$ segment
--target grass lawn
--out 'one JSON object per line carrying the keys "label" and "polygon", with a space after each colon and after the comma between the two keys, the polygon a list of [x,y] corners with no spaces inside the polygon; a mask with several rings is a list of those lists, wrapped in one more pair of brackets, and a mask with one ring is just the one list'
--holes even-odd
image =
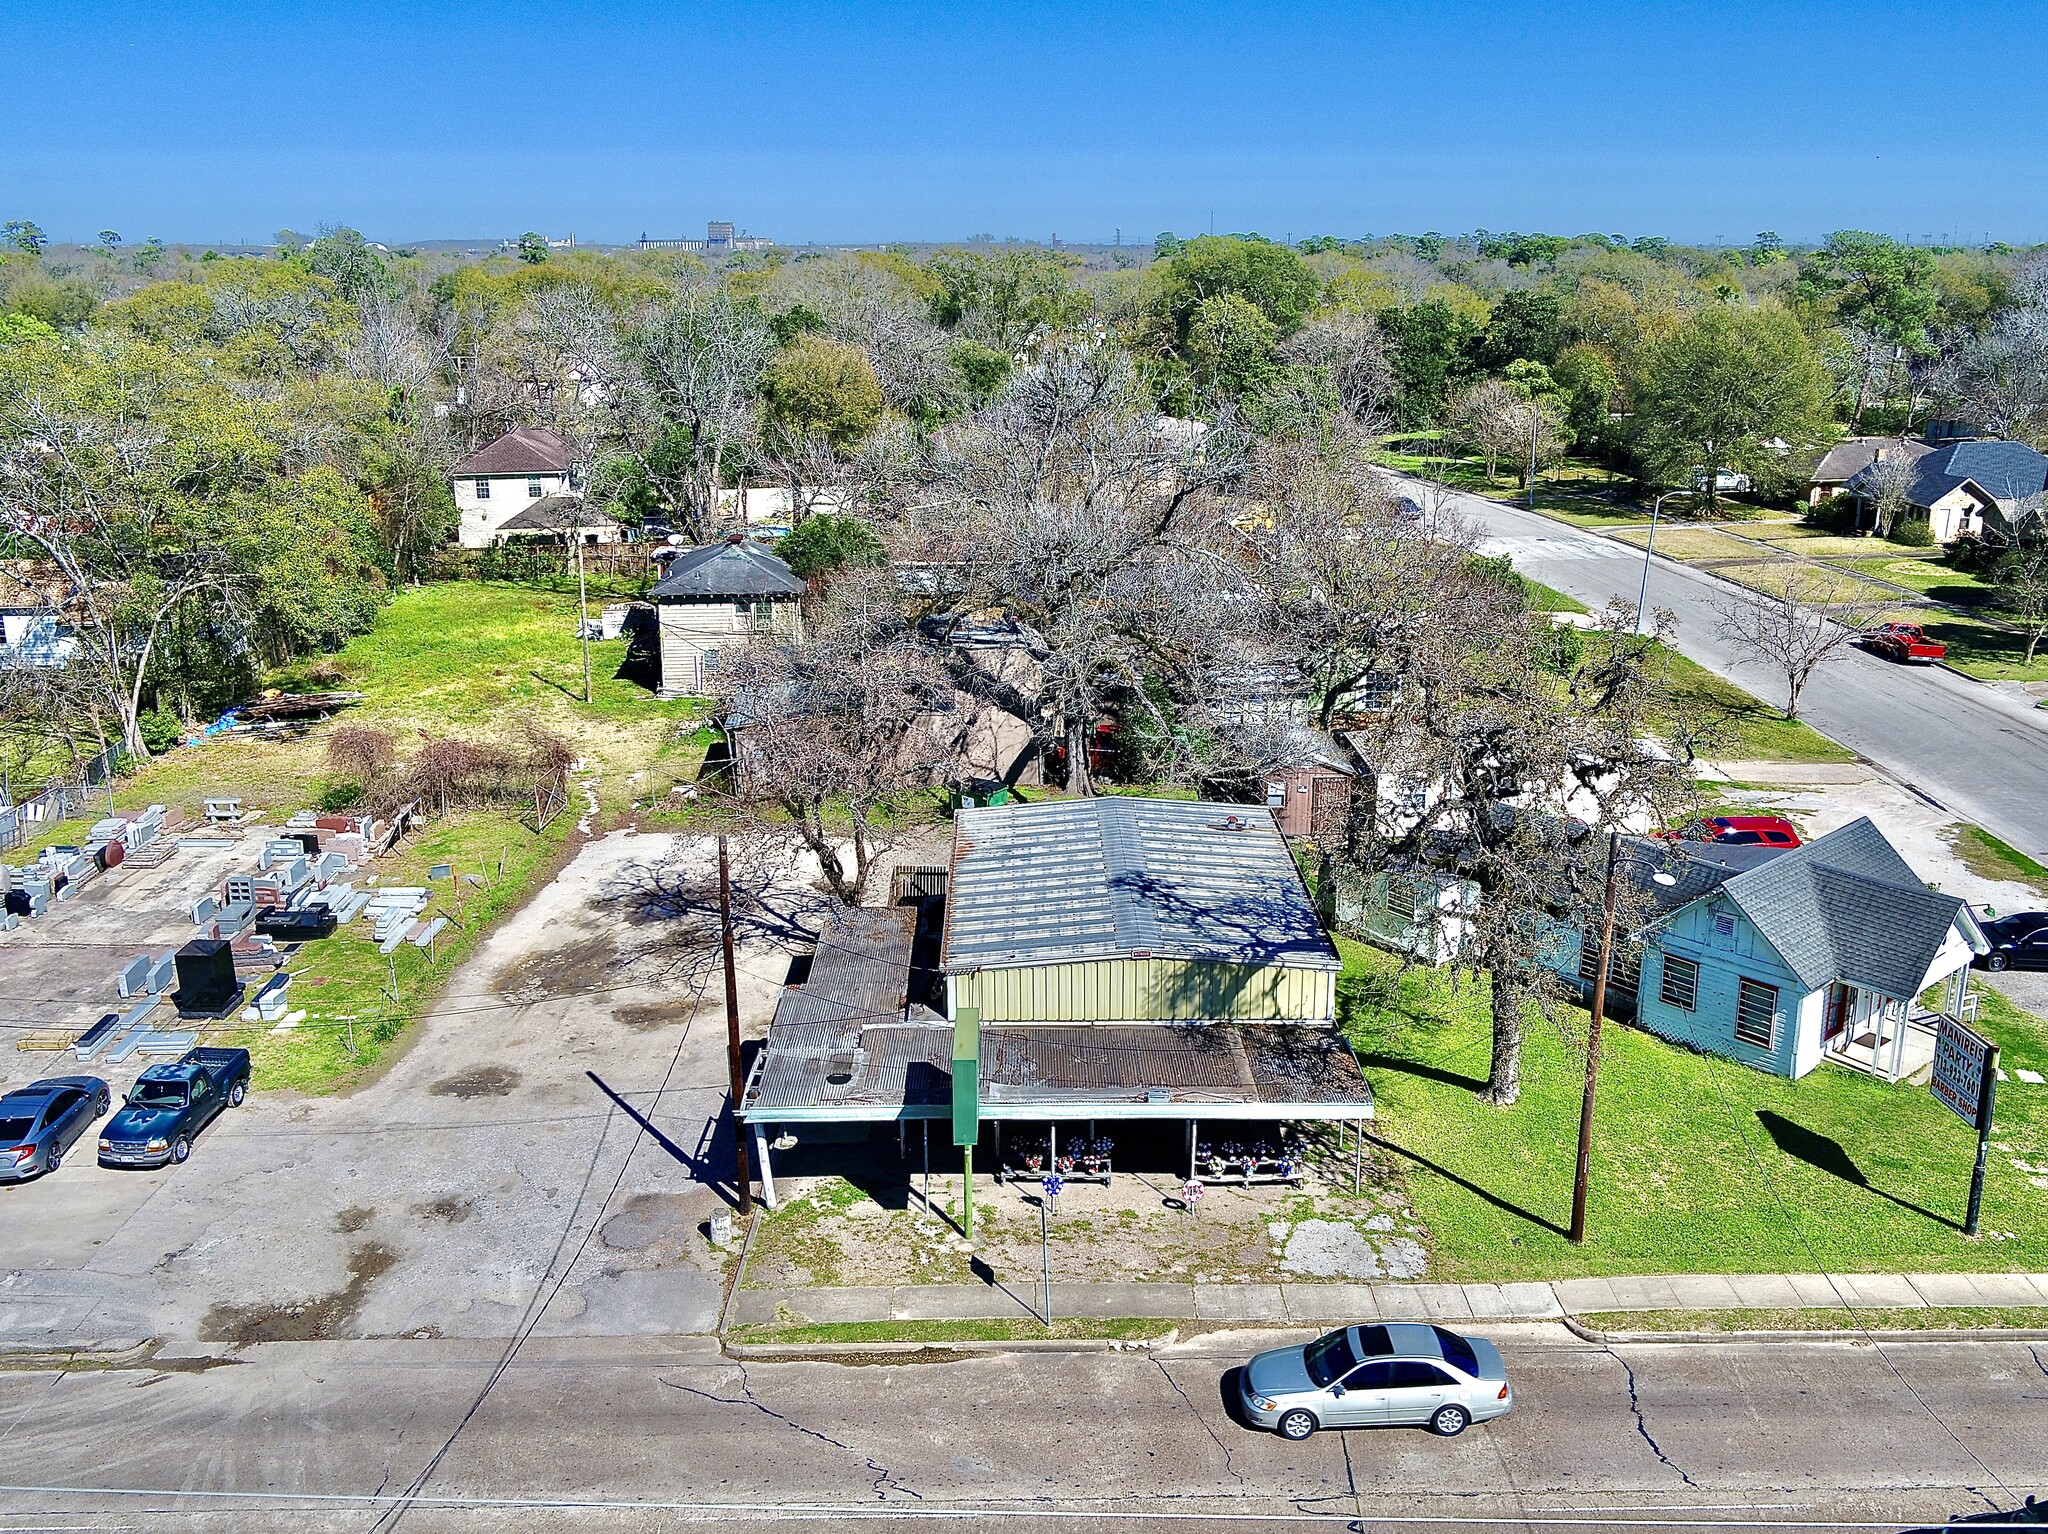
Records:
{"label": "grass lawn", "polygon": [[[1794,1082],[1681,1048],[1629,1027],[1610,1027],[1605,1040],[1586,1244],[1566,1241],[1582,1070],[1581,1058],[1549,1023],[1532,1022],[1524,1052],[1522,1100],[1505,1111],[1480,1102],[1490,1038],[1483,981],[1412,968],[1362,944],[1343,939],[1338,1011],[1375,1091],[1382,1153],[1401,1170],[1432,1249],[1431,1277],[1453,1282],[1668,1272],[1931,1271],[2039,1270],[2048,1263],[2048,1185],[2048,1178],[2019,1169],[2048,1160],[2048,1089],[2002,1091],[1985,1201],[1984,1238],[1960,1236],[1975,1137],[1923,1087],[1894,1086],[1830,1065]],[[2048,1064],[2048,1024],[1987,1002],[1981,1022],[2008,1049],[2007,1068]]]}
{"label": "grass lawn", "polygon": [[2026,1330],[2048,1332],[2048,1307],[1971,1306],[1967,1307],[1825,1308],[1621,1311],[1585,1313],[1576,1318],[1590,1329],[1606,1333],[1800,1331]]}
{"label": "grass lawn", "polygon": [[1831,561],[1838,568],[1913,589],[1933,601],[1963,605],[1982,605],[1991,599],[1992,587],[1977,575],[1957,570],[1935,559],[1880,558]]}
{"label": "grass lawn", "polygon": [[[694,778],[705,744],[675,728],[692,717],[692,704],[658,702],[647,689],[623,677],[627,641],[592,642],[592,702],[584,704],[574,593],[497,583],[447,583],[400,592],[373,629],[338,652],[267,680],[286,690],[343,688],[367,695],[337,720],[389,729],[405,758],[425,731],[495,740],[517,719],[530,718],[565,737],[591,766],[603,815],[617,814],[636,802],[666,805],[671,783]],[[519,905],[560,856],[581,808],[576,802],[537,836],[517,806],[451,813],[370,869],[384,885],[429,885],[428,868],[443,861],[484,883],[439,883],[429,915],[451,916],[431,955],[408,944],[383,957],[360,925],[303,947],[293,961],[292,1008],[309,1014],[289,1033],[234,1024],[233,1039],[251,1047],[259,1087],[329,1088],[369,1067],[409,1021],[429,1008],[442,983],[497,920]],[[336,790],[325,768],[327,725],[292,734],[220,737],[155,758],[116,783],[116,804],[137,808],[158,802],[182,808],[196,821],[203,796],[235,793],[274,825]],[[89,822],[77,819],[50,827],[10,859],[25,861],[43,844],[80,840]]]}
{"label": "grass lawn", "polygon": [[1971,872],[1983,878],[2027,884],[2048,899],[2048,868],[1975,824],[1960,823],[1945,833],[1948,842]]}
{"label": "grass lawn", "polygon": [[1760,525],[1754,535],[1764,541],[1785,546],[1787,550],[1811,558],[1841,558],[1845,559],[1934,557],[1939,552],[1872,536],[1852,536],[1833,534],[1803,523],[1790,522]]}
{"label": "grass lawn", "polygon": [[[1655,553],[1684,562],[1733,559],[1760,560],[1774,558],[1772,550],[1759,547],[1755,542],[1708,527],[1673,526],[1666,524],[1656,529]],[[1645,527],[1627,529],[1617,533],[1617,537],[1640,549],[1648,545],[1651,529]]]}
{"label": "grass lawn", "polygon": [[1947,645],[1947,664],[1986,681],[2048,681],[2048,643],[2041,644],[2031,665],[2025,659],[2025,642],[2011,630],[1976,619],[1922,611],[1909,615],[1913,621],[1922,623],[1929,636]]}
{"label": "grass lawn", "polygon": [[1727,718],[1729,737],[1718,752],[1726,760],[1808,762],[1845,762],[1855,760],[1854,754],[1802,722],[1785,720],[1779,711],[1674,650],[1659,647],[1668,683],[1680,711],[1720,710]]}

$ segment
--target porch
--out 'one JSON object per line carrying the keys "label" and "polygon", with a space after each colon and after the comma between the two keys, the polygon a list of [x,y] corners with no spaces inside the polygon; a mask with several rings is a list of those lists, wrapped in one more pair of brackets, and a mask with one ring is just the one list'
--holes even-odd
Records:
{"label": "porch", "polygon": [[1841,983],[1831,986],[1824,1003],[1822,1043],[1824,1059],[1892,1083],[1909,1079],[1932,1067],[1939,1024],[1944,1016],[1974,1026],[1980,998],[1970,988],[1971,971],[1965,966],[1912,1001]]}

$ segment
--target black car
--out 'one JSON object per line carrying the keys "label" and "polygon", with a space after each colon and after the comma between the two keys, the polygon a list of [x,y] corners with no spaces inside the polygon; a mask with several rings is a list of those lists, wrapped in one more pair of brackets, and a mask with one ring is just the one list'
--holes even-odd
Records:
{"label": "black car", "polygon": [[2015,913],[1981,922],[1982,928],[1990,945],[1989,952],[1972,959],[1976,966],[1993,971],[2012,969],[2048,969],[2048,910]]}
{"label": "black car", "polygon": [[17,1181],[59,1170],[65,1154],[110,1107],[111,1093],[107,1082],[96,1077],[82,1076],[44,1079],[0,1097],[0,1181]]}

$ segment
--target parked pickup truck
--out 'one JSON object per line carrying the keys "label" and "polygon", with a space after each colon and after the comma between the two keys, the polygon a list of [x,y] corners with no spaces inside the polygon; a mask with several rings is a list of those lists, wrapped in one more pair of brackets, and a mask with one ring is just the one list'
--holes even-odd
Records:
{"label": "parked pickup truck", "polygon": [[151,1066],[142,1071],[126,1098],[124,1107],[109,1121],[98,1143],[98,1161],[104,1167],[156,1167],[186,1161],[195,1135],[223,1109],[242,1105],[250,1078],[250,1057],[246,1049],[195,1048],[176,1062]]}
{"label": "parked pickup truck", "polygon": [[1934,662],[1945,659],[1945,644],[1927,638],[1921,626],[1904,623],[1887,623],[1863,633],[1858,641],[1864,648],[1884,658],[1900,662]]}

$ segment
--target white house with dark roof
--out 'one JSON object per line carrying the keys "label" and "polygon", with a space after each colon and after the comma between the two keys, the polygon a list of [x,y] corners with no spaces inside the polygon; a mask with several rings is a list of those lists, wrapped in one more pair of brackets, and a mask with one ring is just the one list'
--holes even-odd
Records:
{"label": "white house with dark roof", "polygon": [[579,489],[569,442],[547,427],[529,426],[512,429],[459,461],[451,471],[452,488],[459,516],[458,541],[465,548],[484,548],[503,540],[498,536],[510,522],[538,502],[572,495]]}
{"label": "white house with dark roof", "polygon": [[[1905,497],[1908,506],[1927,519],[1936,542],[1947,543],[1959,538],[2010,535],[2023,505],[2038,505],[2048,482],[2048,457],[2024,443],[2000,440],[1960,441],[1929,449],[1912,460],[1912,478]],[[1850,494],[1872,495],[1879,465],[1874,462],[1850,478],[1845,487]]]}
{"label": "white house with dark roof", "polygon": [[[1966,1011],[1969,963],[1989,945],[1965,901],[1929,888],[1866,817],[1796,849],[1629,840],[1626,864],[1646,916],[1634,934],[1619,936],[1609,965],[1609,1006],[1651,1033],[1776,1074],[1798,1078],[1829,1059],[1894,1081],[1931,1061],[1936,1018]],[[1552,957],[1553,966],[1589,991],[1598,968],[1598,930],[1566,935]],[[1920,998],[1945,987],[1938,1010],[1923,1009]]]}
{"label": "white house with dark roof", "polygon": [[761,544],[736,533],[717,543],[683,550],[666,560],[662,577],[648,594],[657,611],[660,669],[658,698],[701,696],[711,690],[711,676],[721,652],[761,636],[802,637],[801,600],[809,585]]}

